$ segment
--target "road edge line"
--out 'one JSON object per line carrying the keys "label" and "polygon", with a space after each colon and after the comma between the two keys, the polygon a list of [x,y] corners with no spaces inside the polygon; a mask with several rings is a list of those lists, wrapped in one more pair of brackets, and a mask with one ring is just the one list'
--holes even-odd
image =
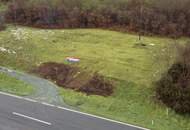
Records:
{"label": "road edge line", "polygon": [[138,128],[144,130],[150,130],[150,129],[134,125],[126,123],[119,121],[118,121],[111,119],[103,117],[98,116],[91,114],[83,112],[82,112],[75,110],[59,106],[51,104],[44,102],[39,101],[32,99],[24,97],[19,96],[12,94],[11,94],[4,92],[0,91],[0,94],[5,95],[10,97],[14,97],[15,98],[20,99],[31,102],[36,103],[38,103],[42,105],[49,106],[51,107],[60,109],[76,113],[88,116],[93,117],[100,119],[101,119],[112,122],[124,125],[129,126],[136,128]]}

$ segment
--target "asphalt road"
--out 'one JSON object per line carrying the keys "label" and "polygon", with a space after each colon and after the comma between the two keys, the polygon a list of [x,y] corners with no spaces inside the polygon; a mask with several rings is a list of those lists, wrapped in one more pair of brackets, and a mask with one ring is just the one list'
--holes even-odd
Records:
{"label": "asphalt road", "polygon": [[7,95],[3,93],[0,92],[0,130],[148,130],[143,128],[142,128],[131,125],[126,124],[115,121],[110,120],[79,112],[65,108],[58,107],[56,106],[52,106],[44,103],[40,103],[35,101],[30,100],[20,97],[16,97],[12,95]]}

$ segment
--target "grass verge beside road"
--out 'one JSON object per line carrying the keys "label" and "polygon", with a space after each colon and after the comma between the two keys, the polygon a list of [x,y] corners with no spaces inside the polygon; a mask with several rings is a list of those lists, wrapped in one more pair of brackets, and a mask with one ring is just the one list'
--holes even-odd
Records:
{"label": "grass verge beside road", "polygon": [[33,87],[25,83],[14,78],[2,73],[0,73],[0,91],[6,92],[8,93],[15,94],[21,96],[25,96],[33,94],[35,91]]}
{"label": "grass verge beside road", "polygon": [[154,91],[151,87],[149,88],[145,86],[141,86],[132,82],[120,81],[119,80],[117,89],[114,95],[108,98],[97,96],[87,96],[81,93],[79,93],[69,90],[61,89],[60,94],[65,102],[70,105],[78,108],[84,112],[90,113],[104,117],[124,122],[151,129],[152,130],[189,130],[190,126],[190,120],[189,116],[182,116],[177,114],[173,111],[162,105],[158,103],[154,102]]}

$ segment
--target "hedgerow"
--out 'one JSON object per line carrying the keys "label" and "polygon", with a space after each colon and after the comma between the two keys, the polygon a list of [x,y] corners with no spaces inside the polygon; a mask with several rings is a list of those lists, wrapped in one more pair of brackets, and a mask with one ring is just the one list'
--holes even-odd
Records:
{"label": "hedgerow", "polygon": [[86,1],[88,0],[41,0],[37,1],[33,0],[18,0],[14,3],[11,3],[9,6],[6,17],[8,22],[15,22],[26,25],[33,26],[48,28],[86,28],[90,27],[97,28],[112,28],[117,30],[121,30],[139,32],[142,34],[152,34],[167,35],[175,37],[183,35],[190,36],[190,12],[189,10],[190,0],[160,0],[158,1],[152,0],[94,0]]}

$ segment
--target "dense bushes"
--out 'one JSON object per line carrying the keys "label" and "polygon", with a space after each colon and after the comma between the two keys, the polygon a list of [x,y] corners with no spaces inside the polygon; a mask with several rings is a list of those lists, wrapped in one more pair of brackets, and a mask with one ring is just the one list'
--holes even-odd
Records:
{"label": "dense bushes", "polygon": [[[186,35],[190,36],[190,12],[189,10],[190,0],[158,0],[160,1],[152,0],[94,0],[41,0],[37,1],[29,0],[17,0],[16,5],[13,3],[9,5],[9,9],[7,13],[7,19],[9,22],[13,22],[15,18],[18,23],[32,26],[60,28],[61,27],[69,28],[88,27],[92,27],[115,28],[118,30],[120,29],[129,31],[137,31],[143,33],[152,33],[162,35],[166,35],[177,36]],[[16,10],[16,15],[14,14]]]}
{"label": "dense bushes", "polygon": [[157,84],[156,92],[157,94],[158,99],[159,99],[168,106],[172,108],[177,112],[182,113],[190,113],[190,47],[186,47],[180,54],[179,58],[177,61],[177,63],[173,64],[166,74],[163,76]]}
{"label": "dense bushes", "polygon": [[4,3],[9,2],[12,0],[0,0],[0,2],[6,2]]}

